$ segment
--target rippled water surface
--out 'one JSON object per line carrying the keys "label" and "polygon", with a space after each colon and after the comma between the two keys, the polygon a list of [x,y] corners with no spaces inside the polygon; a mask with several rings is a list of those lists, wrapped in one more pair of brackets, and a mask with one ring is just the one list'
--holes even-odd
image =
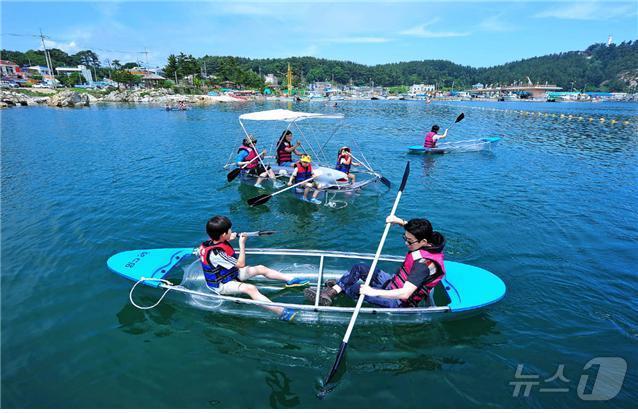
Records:
{"label": "rippled water surface", "polygon": [[[213,214],[229,214],[237,228],[280,229],[277,237],[250,241],[251,246],[309,248],[374,252],[396,190],[359,197],[345,209],[328,210],[280,196],[261,208],[246,208],[245,200],[260,193],[253,188],[226,183],[222,167],[240,133],[238,114],[287,105],[224,105],[167,113],[156,107],[100,106],[78,110],[19,108],[2,111],[2,244],[2,407],[63,408],[404,407],[636,407],[638,403],[638,318],[636,310],[638,293],[637,106],[628,104],[451,103],[426,105],[422,102],[340,102],[338,108],[316,104],[293,105],[294,110],[345,113],[346,119],[334,138],[335,145],[354,137],[364,149],[369,161],[397,185],[407,160],[411,160],[412,172],[398,211],[403,218],[426,216],[447,238],[447,259],[483,267],[500,276],[509,288],[505,299],[486,313],[463,320],[411,326],[367,325],[355,328],[337,388],[322,401],[314,396],[331,365],[346,327],[339,325],[308,325],[215,314],[168,299],[149,312],[135,309],[128,301],[130,283],[106,270],[107,257],[125,249],[194,246],[202,240],[204,223]],[[432,123],[447,126],[462,111],[467,117],[450,131],[449,140],[494,136],[503,138],[494,153],[469,153],[426,157],[406,155],[405,147],[420,142]],[[608,402],[583,401],[576,393],[584,365],[595,357],[623,357],[629,367],[620,393]],[[515,370],[522,363],[525,373],[540,376],[528,397],[513,396]],[[391,231],[383,252],[400,255],[404,249],[399,231]],[[547,382],[562,363],[567,382]],[[320,124],[317,132],[331,134],[333,124]],[[567,388],[566,392],[540,392],[541,388]]]}

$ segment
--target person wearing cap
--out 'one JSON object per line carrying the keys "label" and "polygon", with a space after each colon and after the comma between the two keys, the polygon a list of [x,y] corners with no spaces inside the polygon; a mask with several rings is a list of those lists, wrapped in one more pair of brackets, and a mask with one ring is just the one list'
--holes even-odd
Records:
{"label": "person wearing cap", "polygon": [[235,161],[237,165],[251,175],[257,176],[257,180],[254,186],[263,190],[262,182],[267,177],[273,180],[273,186],[278,189],[284,185],[277,181],[274,173],[270,167],[264,165],[263,159],[267,151],[265,149],[259,153],[258,153],[255,145],[258,140],[251,135],[248,135],[243,141],[242,145],[238,149],[238,154]]}
{"label": "person wearing cap", "polygon": [[437,143],[439,139],[442,139],[446,137],[449,129],[446,129],[443,135],[439,135],[438,132],[441,128],[436,124],[432,126],[431,131],[426,134],[424,144],[424,148],[435,148]]}
{"label": "person wearing cap", "polygon": [[[309,179],[319,177],[313,170],[311,164],[312,160],[310,156],[306,154],[301,156],[300,161],[296,164],[287,184],[290,186],[294,183],[298,183]],[[321,204],[321,201],[317,199],[319,192],[317,183],[313,181],[309,181],[304,184],[303,200],[316,204]],[[308,194],[311,188],[315,188],[312,198],[308,200]]]}
{"label": "person wearing cap", "polygon": [[354,174],[350,173],[351,166],[360,166],[361,164],[353,161],[352,155],[351,155],[349,147],[344,146],[339,149],[337,161],[335,169],[346,174],[353,184],[355,183],[356,177]]}

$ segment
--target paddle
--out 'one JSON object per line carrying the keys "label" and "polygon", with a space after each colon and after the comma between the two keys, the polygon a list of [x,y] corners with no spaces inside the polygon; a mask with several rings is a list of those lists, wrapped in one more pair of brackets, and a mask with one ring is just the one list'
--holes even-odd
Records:
{"label": "paddle", "polygon": [[261,231],[245,232],[243,234],[248,237],[256,237],[263,236],[272,235],[276,233],[276,231],[270,230],[265,230]]}
{"label": "paddle", "polygon": [[[325,394],[325,388],[336,372],[341,361],[345,353],[349,339],[364,299],[365,295],[361,294],[360,295],[346,332],[340,346],[336,359],[332,368],[325,380],[321,391],[318,395],[320,398],[322,394]],[[390,223],[386,223],[386,225],[368,274],[365,281],[364,285],[369,286],[373,274],[383,248],[383,246],[391,225]],[[395,214],[409,175],[409,167],[410,163],[408,162],[405,169],[400,187],[393,206],[390,215],[395,215]]]}
{"label": "paddle", "polygon": [[366,164],[355,157],[351,153],[352,158],[363,166],[369,171],[373,173],[379,177],[381,182],[386,186],[389,188],[391,187],[391,183],[388,179],[383,176],[382,176],[373,170]]}
{"label": "paddle", "polygon": [[[249,165],[252,160],[251,158],[251,160],[241,167],[233,170],[227,174],[227,180],[228,182],[232,182],[241,172],[244,169]],[[256,159],[261,159],[261,155],[257,153]]]}
{"label": "paddle", "polygon": [[465,116],[464,113],[461,113],[451,125],[447,128],[448,130],[457,123],[464,119]]}
{"label": "paddle", "polygon": [[263,204],[270,200],[274,196],[305,183],[306,183],[316,178],[312,177],[283,189],[275,192],[271,194],[260,195],[256,197],[249,199],[247,202],[250,206],[254,206]]}

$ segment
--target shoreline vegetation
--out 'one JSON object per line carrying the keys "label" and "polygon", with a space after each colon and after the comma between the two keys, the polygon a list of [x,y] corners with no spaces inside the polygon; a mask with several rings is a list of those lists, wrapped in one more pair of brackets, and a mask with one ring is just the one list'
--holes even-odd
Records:
{"label": "shoreline vegetation", "polygon": [[[269,101],[302,102],[308,102],[309,100],[296,97],[280,96],[248,95],[235,96],[231,93],[210,95],[206,94],[184,94],[176,93],[173,89],[157,88],[153,89],[95,90],[89,90],[78,88],[48,89],[41,88],[36,91],[29,88],[20,88],[16,89],[0,89],[0,109],[21,106],[37,106],[46,105],[54,107],[81,107],[104,103],[115,103],[144,104],[175,108],[182,102],[188,107],[195,106],[205,106],[223,103],[262,102]],[[457,96],[433,96],[427,101],[497,101],[492,98],[461,98]],[[341,101],[367,101],[371,98],[359,97],[347,97],[337,100],[323,99],[322,103],[336,105]],[[638,95],[629,95],[623,101],[633,102],[638,101]],[[544,102],[546,101],[528,99],[521,102]],[[402,99],[401,100],[417,100],[425,103],[425,99]],[[399,96],[394,99],[390,98],[386,100],[399,100]]]}

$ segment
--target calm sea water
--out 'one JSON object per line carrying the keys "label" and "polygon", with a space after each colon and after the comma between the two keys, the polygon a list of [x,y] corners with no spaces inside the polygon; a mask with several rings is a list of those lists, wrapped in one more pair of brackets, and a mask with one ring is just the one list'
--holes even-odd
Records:
{"label": "calm sea water", "polygon": [[[370,325],[355,327],[338,387],[322,401],[314,396],[331,364],[345,330],[345,326],[309,325],[219,315],[169,300],[145,313],[128,303],[129,283],[106,270],[108,256],[127,249],[197,245],[204,237],[204,222],[214,214],[229,214],[238,229],[280,229],[278,237],[250,241],[252,246],[312,248],[374,252],[396,192],[360,197],[345,210],[322,209],[282,197],[271,201],[266,208],[246,208],[245,199],[259,194],[254,188],[227,185],[222,167],[241,132],[237,118],[242,112],[290,107],[285,104],[221,105],[168,114],[156,107],[99,106],[83,109],[17,108],[1,112],[2,190],[1,283],[2,408],[173,408],[494,407],[638,407],[638,318],[637,314],[638,160],[637,105],[623,104],[454,103],[425,105],[421,102],[340,102],[338,108],[316,104],[292,105],[293,110],[345,113],[346,119],[334,139],[336,144],[353,137],[363,146],[368,160],[397,185],[407,159],[413,169],[397,214],[405,218],[425,216],[448,238],[447,258],[483,267],[499,275],[509,287],[506,298],[483,315],[459,321],[410,326]],[[503,138],[496,151],[426,157],[408,156],[403,148],[420,141],[433,122],[446,127],[462,111],[467,117],[453,128],[448,140],[495,136]],[[582,370],[594,357],[621,357],[629,366],[620,392],[610,401],[586,401],[577,395],[582,374],[596,375],[596,369]],[[528,396],[514,396],[515,371],[521,363],[524,375],[539,375]],[[398,231],[393,230],[383,252],[400,255],[404,248]],[[562,366],[564,379],[547,382]],[[319,133],[331,133],[333,124],[320,124]]]}

